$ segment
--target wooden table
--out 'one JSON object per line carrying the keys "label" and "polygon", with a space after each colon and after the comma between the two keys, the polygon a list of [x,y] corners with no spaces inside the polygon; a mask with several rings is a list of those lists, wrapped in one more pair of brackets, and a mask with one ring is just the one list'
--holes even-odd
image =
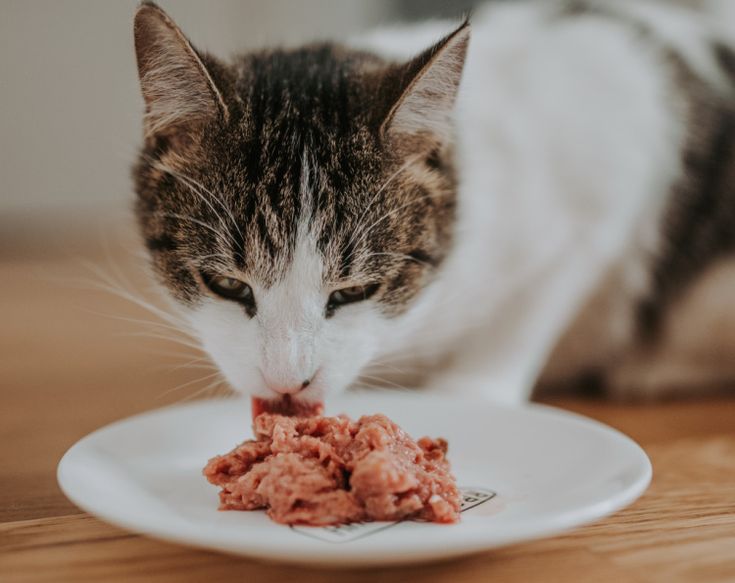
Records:
{"label": "wooden table", "polygon": [[31,238],[12,245],[0,241],[0,460],[0,581],[167,581],[238,580],[260,582],[297,580],[302,583],[327,581],[385,583],[404,581],[505,582],[728,582],[735,582],[735,399],[724,398],[641,406],[623,406],[592,400],[557,398],[552,403],[593,417],[622,430],[642,444],[655,466],[653,482],[647,493],[631,507],[607,519],[559,537],[519,545],[455,561],[402,569],[324,571],[270,565],[167,544],[119,530],[83,513],[66,500],[55,483],[55,466],[62,453],[81,436],[110,421],[187,398],[207,383],[195,383],[170,391],[207,373],[192,367],[175,368],[173,363],[197,358],[192,350],[159,337],[165,330],[152,326],[151,337],[140,337],[140,323],[123,321],[119,317],[145,318],[144,312],[89,286],[90,273],[73,257],[77,251],[108,267],[115,264],[136,289],[145,281],[120,247],[132,247],[126,235],[110,235],[113,261],[66,234],[59,244],[40,243]]}

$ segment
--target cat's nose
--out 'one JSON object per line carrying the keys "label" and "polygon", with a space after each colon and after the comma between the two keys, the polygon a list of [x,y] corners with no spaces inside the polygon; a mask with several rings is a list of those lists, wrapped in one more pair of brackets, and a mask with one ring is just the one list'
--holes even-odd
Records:
{"label": "cat's nose", "polygon": [[299,383],[292,384],[288,385],[281,383],[268,383],[268,388],[275,392],[279,394],[287,395],[293,395],[298,393],[308,387],[311,383],[311,379],[307,379]]}

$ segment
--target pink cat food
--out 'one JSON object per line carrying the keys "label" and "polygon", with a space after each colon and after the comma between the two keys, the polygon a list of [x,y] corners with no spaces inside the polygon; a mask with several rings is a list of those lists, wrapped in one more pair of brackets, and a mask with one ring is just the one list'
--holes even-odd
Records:
{"label": "pink cat food", "polygon": [[220,487],[220,510],[248,510],[265,509],[273,520],[280,523],[322,526],[374,520],[394,521],[408,519],[453,523],[458,521],[461,498],[446,457],[447,441],[423,437],[417,443],[399,427],[383,415],[363,416],[356,422],[346,417],[290,417],[266,412],[256,416],[253,423],[255,439],[246,441],[228,453],[210,460],[203,472],[209,482]]}
{"label": "pink cat food", "polygon": [[323,412],[323,402],[308,402],[298,401],[292,398],[290,394],[285,394],[278,400],[267,400],[256,398],[251,399],[252,420],[264,412],[286,416],[304,417],[321,415]]}

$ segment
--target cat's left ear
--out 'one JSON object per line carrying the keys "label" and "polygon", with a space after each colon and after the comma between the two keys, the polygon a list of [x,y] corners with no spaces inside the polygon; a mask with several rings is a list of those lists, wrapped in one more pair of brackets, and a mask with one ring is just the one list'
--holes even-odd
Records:
{"label": "cat's left ear", "polygon": [[185,134],[205,123],[217,118],[228,119],[228,109],[220,92],[202,58],[172,19],[160,8],[152,2],[144,0],[136,12],[134,26],[135,48],[142,93],[146,104],[145,131],[147,136],[164,134],[178,136]]}
{"label": "cat's left ear", "polygon": [[402,71],[402,92],[390,110],[381,127],[381,135],[395,136],[417,134],[430,134],[442,141],[450,139],[452,131],[452,113],[460,84],[470,38],[471,29],[469,21],[465,21],[460,27],[433,46],[409,62]]}

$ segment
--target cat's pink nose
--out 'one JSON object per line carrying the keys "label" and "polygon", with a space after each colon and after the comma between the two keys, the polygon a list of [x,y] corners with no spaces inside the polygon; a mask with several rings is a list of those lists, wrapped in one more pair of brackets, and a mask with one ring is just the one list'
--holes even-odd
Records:
{"label": "cat's pink nose", "polygon": [[299,384],[295,384],[289,385],[268,383],[268,388],[275,392],[279,394],[286,395],[291,395],[296,394],[303,390],[310,385],[311,381],[310,379],[306,379]]}

